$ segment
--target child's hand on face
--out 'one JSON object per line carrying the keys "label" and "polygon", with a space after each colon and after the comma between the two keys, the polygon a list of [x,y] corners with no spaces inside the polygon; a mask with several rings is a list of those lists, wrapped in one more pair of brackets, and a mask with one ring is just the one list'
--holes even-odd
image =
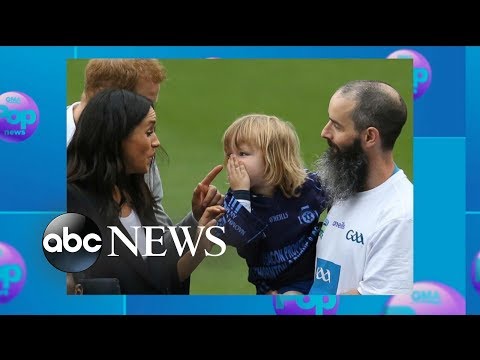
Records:
{"label": "child's hand on face", "polygon": [[250,179],[245,167],[234,155],[230,155],[227,164],[227,169],[228,179],[230,186],[232,190],[250,190]]}

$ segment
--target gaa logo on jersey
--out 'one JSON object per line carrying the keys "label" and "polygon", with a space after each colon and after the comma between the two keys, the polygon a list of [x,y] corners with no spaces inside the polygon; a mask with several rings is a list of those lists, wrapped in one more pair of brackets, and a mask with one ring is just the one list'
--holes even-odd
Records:
{"label": "gaa logo on jersey", "polygon": [[386,305],[385,314],[388,315],[464,315],[466,310],[465,298],[454,289],[448,286],[438,282],[419,282],[414,284],[412,294],[408,295],[398,295],[392,296]]}
{"label": "gaa logo on jersey", "polygon": [[319,216],[317,211],[313,210],[313,212],[308,205],[306,206],[301,207],[300,211],[300,215],[298,217],[300,224],[309,224],[313,222]]}
{"label": "gaa logo on jersey", "polygon": [[29,138],[36,130],[38,126],[40,117],[38,107],[31,97],[24,93],[11,91],[0,95],[0,139],[9,142],[20,142]]}

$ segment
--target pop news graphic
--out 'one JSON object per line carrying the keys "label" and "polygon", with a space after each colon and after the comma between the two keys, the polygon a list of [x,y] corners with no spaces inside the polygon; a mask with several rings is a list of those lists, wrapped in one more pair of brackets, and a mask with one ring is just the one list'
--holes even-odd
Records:
{"label": "pop news graphic", "polygon": [[480,294],[480,252],[478,252],[475,257],[472,263],[471,270],[471,280],[473,285],[476,292]]}
{"label": "pop news graphic", "polygon": [[31,137],[36,130],[40,119],[39,110],[35,102],[31,97],[24,93],[12,91],[0,94],[0,139],[9,142],[21,142]]}
{"label": "pop news graphic", "polygon": [[432,71],[429,63],[423,55],[416,51],[408,49],[403,49],[393,52],[386,58],[391,59],[413,59],[413,85],[414,99],[416,100],[424,95],[430,86],[432,78]]}
{"label": "pop news graphic", "polygon": [[340,297],[332,295],[310,295],[305,296],[289,295],[277,295],[273,297],[273,306],[277,315],[335,315],[337,312]]}
{"label": "pop news graphic", "polygon": [[21,255],[15,248],[8,244],[0,242],[0,304],[8,302],[14,298],[22,291],[26,278],[26,268],[25,263]]}
{"label": "pop news graphic", "polygon": [[392,296],[386,305],[385,315],[461,315],[465,314],[466,308],[465,298],[454,289],[441,283],[435,282],[419,282],[414,284],[412,295],[398,295]]}

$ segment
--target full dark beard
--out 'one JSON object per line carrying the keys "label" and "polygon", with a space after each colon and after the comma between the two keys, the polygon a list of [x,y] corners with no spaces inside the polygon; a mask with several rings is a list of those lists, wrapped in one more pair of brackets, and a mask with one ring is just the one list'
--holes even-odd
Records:
{"label": "full dark beard", "polygon": [[346,200],[354,194],[364,190],[367,176],[368,163],[367,158],[361,147],[360,139],[356,138],[350,147],[341,150],[335,145],[329,141],[330,148],[322,154],[315,163],[317,169],[317,173],[326,192],[329,198],[329,204],[331,205],[336,202]]}

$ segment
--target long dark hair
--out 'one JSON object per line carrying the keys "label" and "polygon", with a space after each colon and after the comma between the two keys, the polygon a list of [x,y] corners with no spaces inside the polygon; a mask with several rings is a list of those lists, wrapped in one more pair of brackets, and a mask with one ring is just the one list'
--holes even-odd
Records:
{"label": "long dark hair", "polygon": [[[127,193],[133,203],[133,206],[139,215],[145,216],[148,208],[153,209],[153,199],[150,191],[146,185],[143,174],[127,174],[122,154],[122,142],[147,115],[152,105],[150,100],[142,96],[126,90],[109,89],[100,92],[90,99],[80,116],[77,128],[67,149],[67,182],[77,185],[94,194],[99,201],[100,212],[108,217],[119,216],[121,205],[127,201]],[[120,205],[113,200],[113,193],[116,185],[120,191],[121,197]]]}

